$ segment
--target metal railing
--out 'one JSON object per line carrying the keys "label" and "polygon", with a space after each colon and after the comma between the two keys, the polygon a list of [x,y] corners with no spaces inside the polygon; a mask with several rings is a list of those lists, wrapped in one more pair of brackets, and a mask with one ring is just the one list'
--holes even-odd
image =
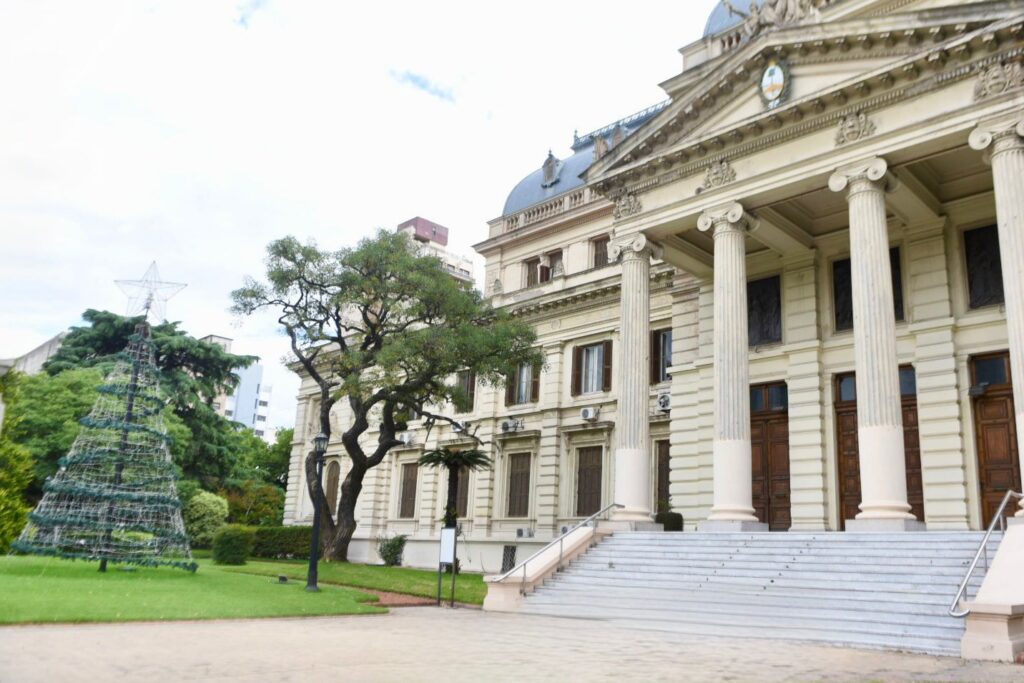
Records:
{"label": "metal railing", "polygon": [[989,541],[997,526],[999,526],[1001,531],[1006,531],[1006,518],[1005,511],[1011,500],[1018,499],[1024,499],[1024,493],[1020,493],[1009,490],[1006,494],[993,519],[989,526],[985,535],[948,610],[950,616],[961,618],[965,617],[970,613],[970,609],[960,609],[960,603],[966,596],[968,585],[979,563],[983,558],[986,573],[989,566],[987,548]]}
{"label": "metal railing", "polygon": [[591,539],[596,535],[600,517],[613,509],[624,508],[622,504],[612,503],[574,525],[517,565],[494,579],[493,583],[500,583],[521,571],[522,576],[520,592],[525,595],[527,578],[527,565],[543,553],[558,544],[559,548],[559,559],[557,567],[557,571],[563,570],[564,546],[564,539],[577,530],[593,522],[593,531]]}

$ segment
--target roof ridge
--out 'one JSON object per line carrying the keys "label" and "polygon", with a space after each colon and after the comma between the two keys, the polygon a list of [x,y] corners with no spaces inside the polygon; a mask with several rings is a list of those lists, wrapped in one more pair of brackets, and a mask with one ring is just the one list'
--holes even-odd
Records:
{"label": "roof ridge", "polygon": [[646,120],[666,107],[672,100],[669,98],[664,100],[595,130],[580,137],[574,133],[574,141],[571,147],[573,151],[577,151],[581,148],[591,143],[595,137],[601,135],[611,132],[620,125],[637,124],[645,122]]}

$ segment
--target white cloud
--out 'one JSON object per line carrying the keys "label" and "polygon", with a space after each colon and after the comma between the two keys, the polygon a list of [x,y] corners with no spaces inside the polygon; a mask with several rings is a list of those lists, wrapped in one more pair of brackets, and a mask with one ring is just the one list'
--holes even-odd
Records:
{"label": "white cloud", "polygon": [[316,238],[322,245],[339,246],[418,214],[452,228],[452,248],[466,253],[487,234],[485,221],[499,214],[510,187],[541,163],[549,148],[565,156],[574,131],[587,132],[664,98],[656,84],[679,71],[678,47],[698,38],[715,0],[555,3],[530,0],[509,4],[462,2],[353,3],[257,0],[96,1],[68,2],[9,2],[0,6],[0,320],[0,357],[16,356],[75,322],[86,307],[123,311],[125,303],[112,280],[139,277],[154,258],[166,279],[190,283],[168,306],[168,315],[195,336],[216,333],[235,338],[235,350],[264,357],[266,382],[274,385],[273,427],[293,421],[295,378],[277,362],[288,347],[265,318],[236,325],[227,311],[230,291],[247,275],[260,275],[264,244],[285,234]]}

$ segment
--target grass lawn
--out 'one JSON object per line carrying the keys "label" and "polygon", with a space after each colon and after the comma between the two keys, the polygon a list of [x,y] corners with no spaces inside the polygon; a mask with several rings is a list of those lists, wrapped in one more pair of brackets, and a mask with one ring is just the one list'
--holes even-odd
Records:
{"label": "grass lawn", "polygon": [[388,610],[373,605],[374,596],[353,589],[325,585],[320,593],[306,593],[303,581],[280,585],[268,578],[228,570],[207,560],[200,560],[200,569],[194,574],[179,569],[165,568],[139,568],[134,571],[125,571],[114,564],[105,575],[97,571],[98,563],[25,556],[0,556],[0,624],[32,623],[132,621],[331,615],[384,613]]}
{"label": "grass lawn", "polygon": [[[336,584],[434,598],[437,592],[437,575],[435,571],[396,567],[389,567],[349,563],[321,562],[319,566],[319,580],[321,584]],[[250,560],[245,565],[234,567],[222,567],[222,571],[266,575],[270,576],[285,575],[293,579],[305,581],[308,562],[296,561]],[[482,604],[487,591],[481,574],[459,573],[456,583],[456,601],[468,604]],[[450,576],[445,574],[443,595],[446,600],[450,594]]]}

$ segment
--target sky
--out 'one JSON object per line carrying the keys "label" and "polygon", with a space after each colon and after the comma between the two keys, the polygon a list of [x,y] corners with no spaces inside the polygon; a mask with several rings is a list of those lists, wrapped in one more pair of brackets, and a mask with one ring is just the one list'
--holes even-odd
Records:
{"label": "sky", "polygon": [[239,319],[229,313],[230,294],[247,276],[260,277],[266,243],[289,234],[335,249],[419,215],[451,228],[450,249],[473,257],[481,280],[484,262],[471,247],[486,238],[486,221],[497,217],[514,183],[541,165],[548,151],[567,157],[575,129],[584,134],[666,98],[657,84],[680,72],[679,48],[698,39],[715,0],[633,1],[401,2],[352,3],[322,0],[89,0],[5,0],[0,6],[0,358],[17,357],[77,322],[88,307],[125,313],[128,302],[113,280],[140,278],[154,259],[164,279],[189,285],[167,304],[167,316],[195,336],[215,334],[234,338],[233,352],[261,356],[265,383],[274,386],[269,427],[292,426],[298,380],[282,363],[288,344],[268,315]]}

